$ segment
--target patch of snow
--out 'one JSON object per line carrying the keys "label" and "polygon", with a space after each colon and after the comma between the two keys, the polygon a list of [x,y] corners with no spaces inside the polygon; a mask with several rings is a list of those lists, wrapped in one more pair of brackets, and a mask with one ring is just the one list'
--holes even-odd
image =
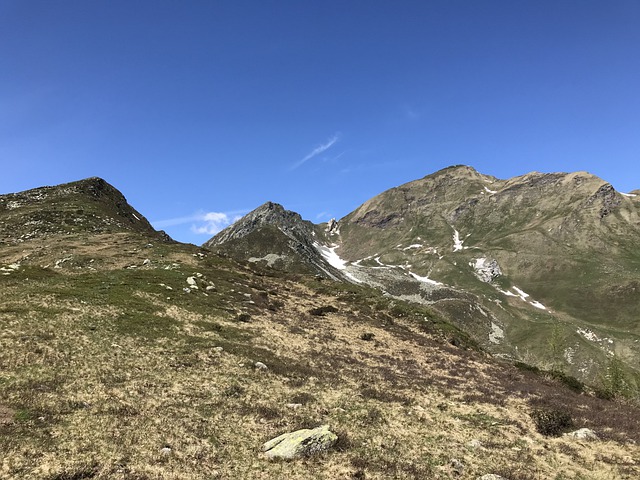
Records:
{"label": "patch of snow", "polygon": [[380,261],[380,256],[376,257],[373,259],[381,266],[387,266]]}
{"label": "patch of snow", "polygon": [[629,197],[634,197],[638,196],[636,194],[624,193],[620,192],[621,194],[621,195]]}
{"label": "patch of snow", "polygon": [[13,272],[18,270],[21,264],[17,263],[13,263],[5,266],[0,267],[0,272],[4,275],[9,275]]}
{"label": "patch of snow", "polygon": [[489,340],[490,342],[495,344],[499,344],[504,337],[504,333],[503,329],[499,327],[499,326],[492,322],[491,321],[491,326],[492,330],[489,334]]}
{"label": "patch of snow", "polygon": [[516,293],[509,291],[502,290],[496,287],[499,292],[507,296],[515,297],[519,297],[523,301],[531,305],[536,308],[543,310],[547,310],[547,307],[538,301],[532,300],[528,294],[519,288],[515,286],[511,287]]}
{"label": "patch of snow", "polygon": [[517,287],[515,287],[515,286],[511,288],[521,297],[523,301],[527,301],[526,298],[530,295],[526,293]]}
{"label": "patch of snow", "polygon": [[485,186],[484,189],[487,193],[494,194],[498,192],[496,191],[491,190]]}
{"label": "patch of snow", "polygon": [[424,245],[420,244],[413,244],[408,246],[401,249],[404,251],[417,248],[420,248]]}
{"label": "patch of snow", "polygon": [[424,277],[417,275],[412,272],[409,272],[410,276],[411,276],[417,280],[431,285],[443,285],[443,283],[439,282],[436,281],[431,279],[426,276]]}
{"label": "patch of snow", "polygon": [[463,244],[463,240],[460,239],[460,236],[458,231],[454,229],[453,241],[454,243],[453,251],[455,252],[460,251],[464,249]]}
{"label": "patch of snow", "polygon": [[135,213],[134,213],[132,214],[135,219],[139,221],[140,221],[140,217],[139,219]]}
{"label": "patch of snow", "polygon": [[[315,248],[316,248],[330,265],[340,270],[345,270],[347,262],[339,257],[335,251],[338,247],[338,244],[331,247],[324,246],[314,243]],[[356,279],[353,277],[349,274],[346,274],[351,278]]]}

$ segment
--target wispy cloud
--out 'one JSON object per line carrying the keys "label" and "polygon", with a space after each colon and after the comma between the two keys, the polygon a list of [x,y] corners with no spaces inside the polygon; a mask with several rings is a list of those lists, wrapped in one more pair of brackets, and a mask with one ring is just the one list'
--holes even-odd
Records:
{"label": "wispy cloud", "polygon": [[155,228],[163,228],[187,224],[191,223],[191,232],[198,234],[202,234],[213,235],[240,219],[249,210],[239,210],[227,212],[210,212],[200,211],[191,215],[151,222]]}
{"label": "wispy cloud", "polygon": [[193,224],[191,227],[192,232],[199,234],[203,234],[214,235],[241,218],[240,216],[231,217],[227,214],[222,212],[208,212],[203,217],[199,225]]}
{"label": "wispy cloud", "polygon": [[303,158],[295,163],[290,167],[290,170],[294,170],[298,168],[311,159],[321,154],[330,148],[338,142],[340,138],[340,134],[336,133],[328,140],[323,144],[319,145]]}
{"label": "wispy cloud", "polygon": [[406,119],[413,121],[420,119],[422,117],[422,113],[407,105],[406,104],[403,108],[403,112]]}

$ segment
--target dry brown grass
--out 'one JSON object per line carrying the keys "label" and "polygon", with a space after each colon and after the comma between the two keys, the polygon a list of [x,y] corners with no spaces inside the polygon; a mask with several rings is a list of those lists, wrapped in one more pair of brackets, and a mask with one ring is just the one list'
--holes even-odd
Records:
{"label": "dry brown grass", "polygon": [[[194,257],[197,248],[151,249],[132,237],[117,237],[116,247],[92,250],[91,254],[106,267],[95,272],[84,267],[64,269],[52,275],[34,270],[0,278],[3,297],[0,312],[0,478],[52,479],[357,478],[474,478],[486,473],[499,473],[510,479],[636,478],[640,475],[638,409],[573,392],[556,382],[493,361],[481,352],[450,346],[447,335],[421,325],[419,317],[381,297],[332,290],[331,284],[296,278],[284,280],[216,259]],[[279,433],[326,423],[340,436],[339,447],[325,455],[292,462],[269,462],[259,454],[261,444]],[[563,438],[547,438],[537,433],[529,412],[534,408],[561,404],[568,408],[577,427],[588,426],[603,434],[604,441],[587,443]],[[216,285],[215,292],[182,293],[186,277],[199,271]],[[139,264],[151,257],[151,266],[142,271],[122,269],[132,259]],[[461,475],[456,473],[450,462],[454,458],[465,464]],[[253,367],[258,360],[269,366],[266,372]],[[250,322],[237,321],[240,313],[250,314]],[[469,447],[470,440],[480,440],[481,447]],[[322,316],[308,313],[321,308]],[[158,284],[171,285],[171,292]]]}

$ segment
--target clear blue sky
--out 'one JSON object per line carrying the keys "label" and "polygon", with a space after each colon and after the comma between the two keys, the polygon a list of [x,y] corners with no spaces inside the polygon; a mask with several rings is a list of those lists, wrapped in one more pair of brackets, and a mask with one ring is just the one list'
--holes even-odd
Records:
{"label": "clear blue sky", "polygon": [[343,216],[377,193],[453,164],[466,164],[503,179],[531,171],[591,171],[624,192],[640,187],[640,0],[619,0],[317,1],[9,0],[0,0],[0,194],[100,175],[122,191],[133,206],[176,239],[200,244],[217,228],[270,199],[316,222]]}

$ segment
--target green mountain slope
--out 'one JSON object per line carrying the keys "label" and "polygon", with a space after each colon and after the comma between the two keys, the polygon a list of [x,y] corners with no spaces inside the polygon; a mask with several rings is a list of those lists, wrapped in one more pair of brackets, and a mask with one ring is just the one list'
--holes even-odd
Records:
{"label": "green mountain slope", "polygon": [[[544,174],[535,172],[508,180],[501,180],[479,173],[469,166],[455,166],[389,190],[373,198],[339,221],[332,235],[319,240],[325,253],[329,248],[341,267],[342,278],[372,285],[395,297],[431,305],[473,335],[483,345],[496,353],[550,367],[562,368],[584,379],[595,381],[612,355],[617,355],[631,370],[636,370],[640,356],[640,290],[638,282],[640,271],[640,197],[616,192],[610,184],[586,172]],[[220,241],[217,248],[224,250],[226,242]],[[251,254],[247,245],[244,259]]]}

